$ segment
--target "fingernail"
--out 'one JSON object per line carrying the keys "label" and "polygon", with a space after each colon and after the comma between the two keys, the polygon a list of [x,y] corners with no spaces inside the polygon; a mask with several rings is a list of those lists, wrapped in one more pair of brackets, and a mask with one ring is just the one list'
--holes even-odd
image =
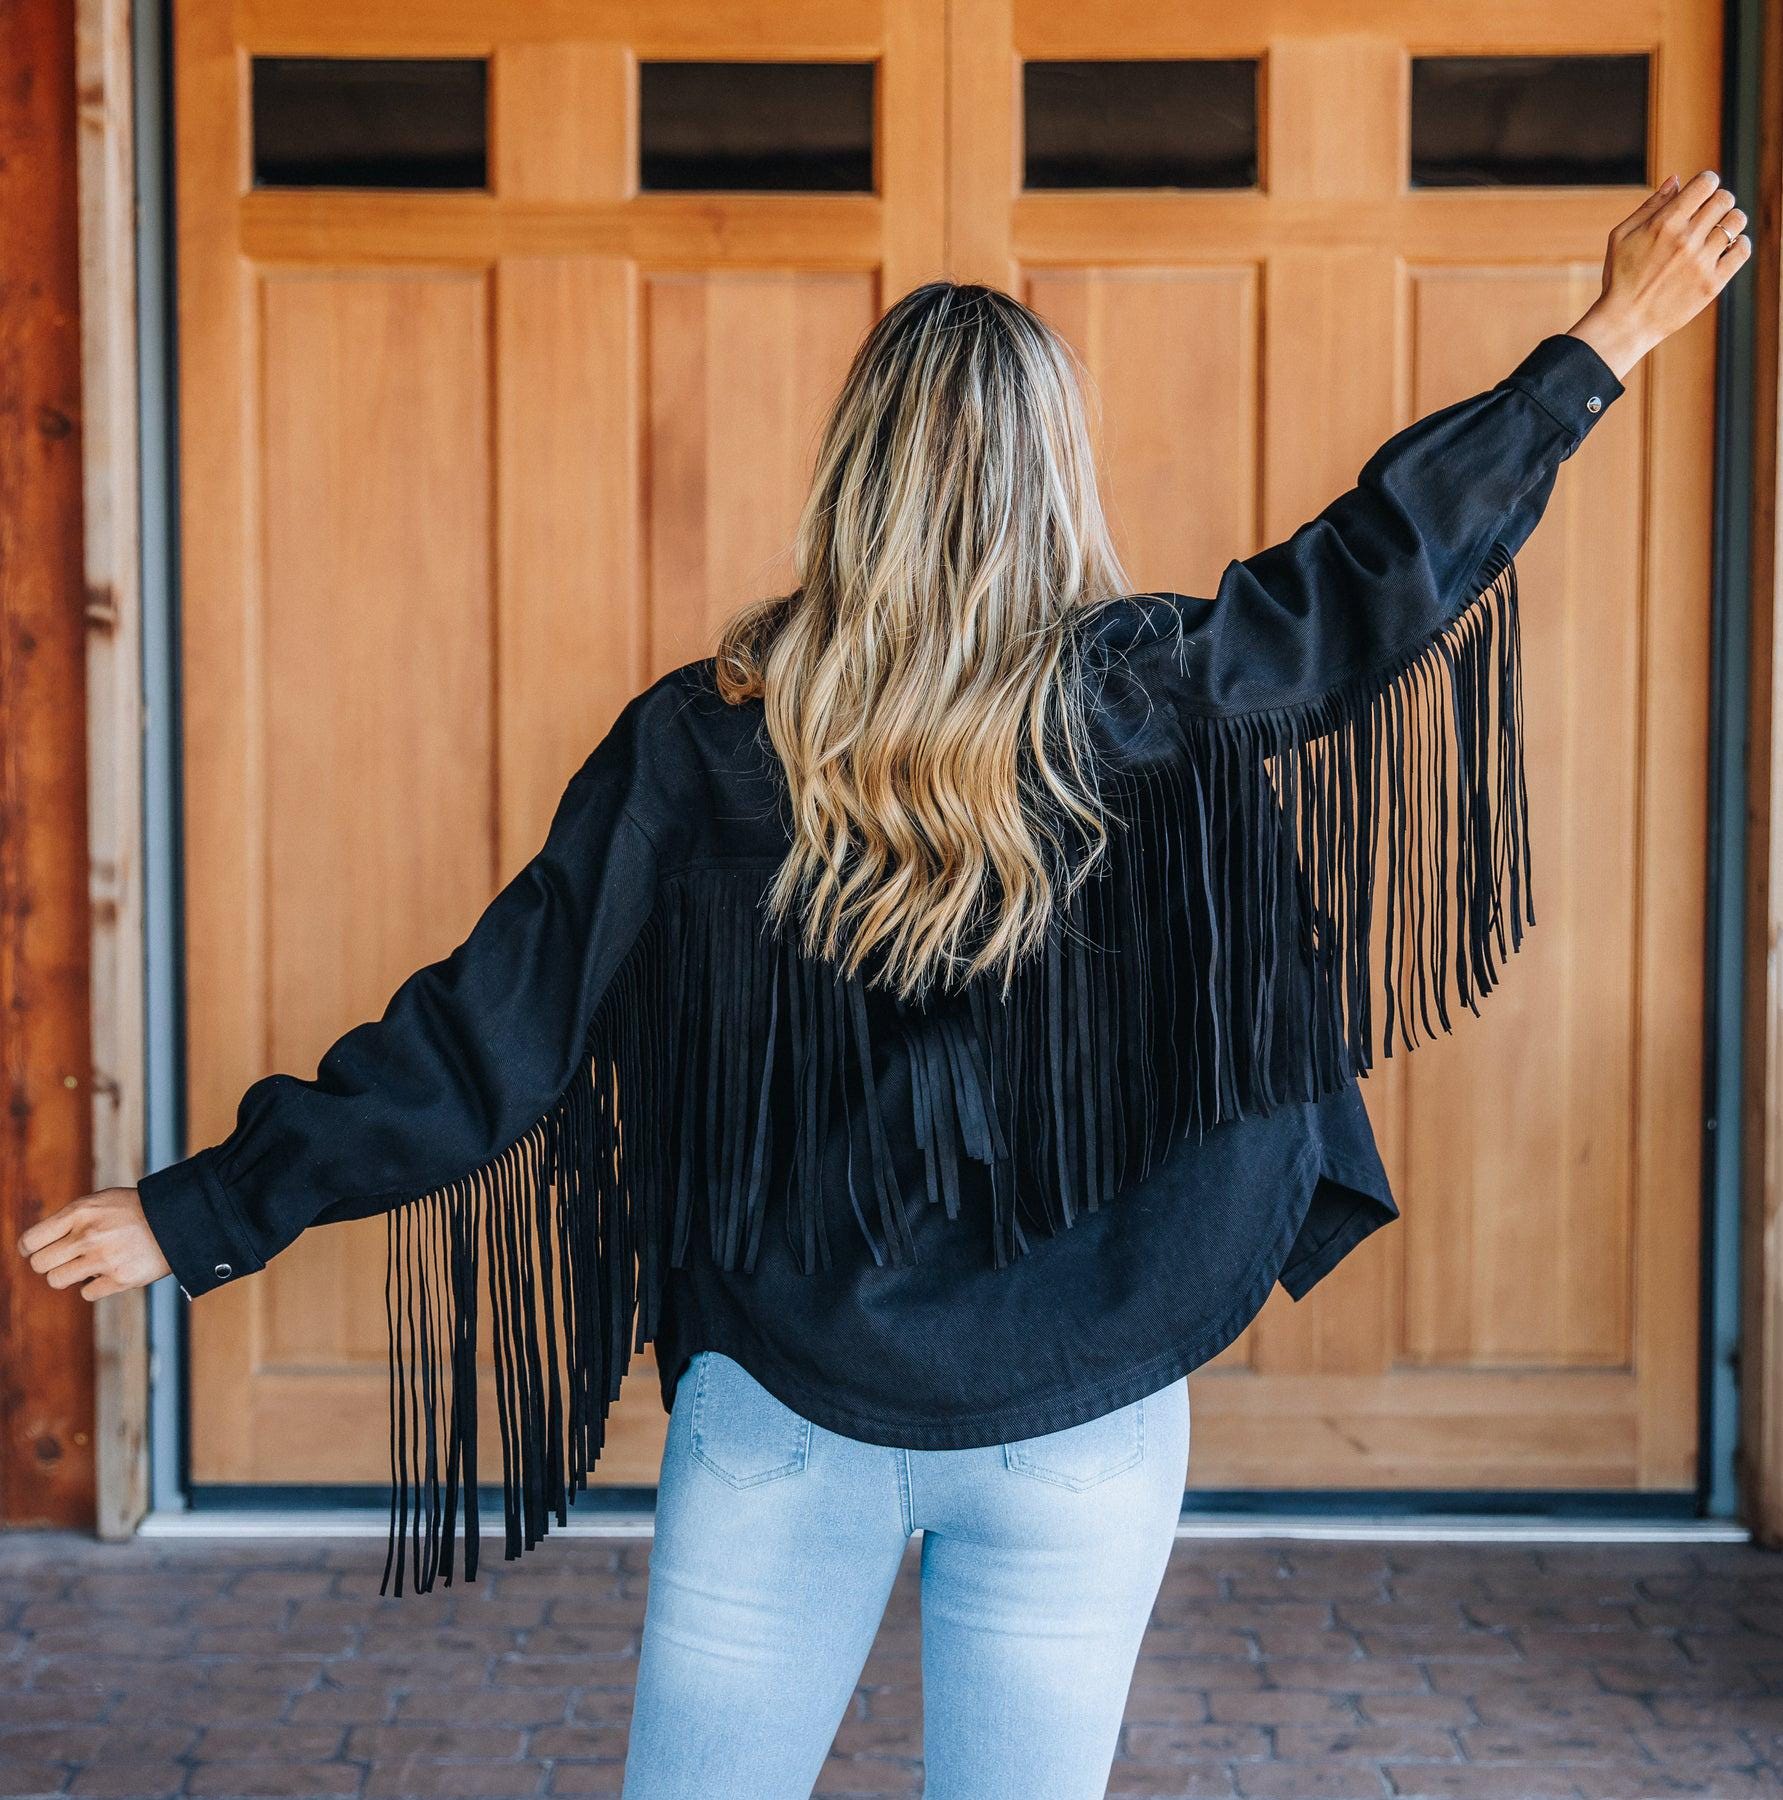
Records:
{"label": "fingernail", "polygon": [[1675,173],[1668,176],[1662,186],[1662,191],[1674,191],[1680,186],[1680,177]]}

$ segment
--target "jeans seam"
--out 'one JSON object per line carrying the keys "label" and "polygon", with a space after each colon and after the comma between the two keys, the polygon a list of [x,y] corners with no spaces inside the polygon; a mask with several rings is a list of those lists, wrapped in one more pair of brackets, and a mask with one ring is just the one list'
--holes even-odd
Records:
{"label": "jeans seam", "polygon": [[910,1460],[910,1451],[900,1448],[894,1452],[898,1460],[901,1513],[906,1539],[914,1532],[915,1526]]}

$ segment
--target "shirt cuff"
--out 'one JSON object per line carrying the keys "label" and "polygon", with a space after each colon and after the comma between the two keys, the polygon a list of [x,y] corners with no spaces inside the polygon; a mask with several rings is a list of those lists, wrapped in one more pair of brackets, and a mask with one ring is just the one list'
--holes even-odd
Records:
{"label": "shirt cuff", "polygon": [[1509,383],[1529,395],[1572,437],[1574,449],[1624,390],[1624,385],[1598,354],[1585,340],[1566,332],[1543,338],[1508,377]]}
{"label": "shirt cuff", "polygon": [[235,1205],[211,1165],[208,1149],[140,1179],[136,1189],[147,1223],[183,1292],[191,1300],[229,1281],[258,1271],[266,1265],[254,1249]]}

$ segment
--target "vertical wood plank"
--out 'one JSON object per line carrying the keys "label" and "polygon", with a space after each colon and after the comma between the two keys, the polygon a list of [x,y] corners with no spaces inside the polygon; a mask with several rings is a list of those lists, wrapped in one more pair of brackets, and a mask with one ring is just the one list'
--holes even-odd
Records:
{"label": "vertical wood plank", "polygon": [[648,628],[648,674],[653,677],[698,654],[705,628],[707,549],[706,477],[708,304],[710,283],[693,276],[666,276],[650,279],[644,287],[646,480],[644,491]]}
{"label": "vertical wood plank", "polygon": [[[1419,1049],[1405,1065],[1412,1119],[1406,1180],[1419,1201],[1407,1222],[1407,1353],[1414,1361],[1506,1366],[1628,1366],[1631,1352],[1628,1273],[1633,1261],[1631,1129],[1640,1009],[1632,972],[1642,895],[1637,878],[1643,622],[1653,598],[1643,589],[1644,375],[1635,373],[1628,393],[1560,478],[1546,515],[1519,557],[1536,930],[1479,1018],[1463,1017],[1454,1035]],[[1450,267],[1418,271],[1414,289],[1414,412],[1425,413],[1491,385],[1553,322],[1579,316],[1597,291],[1598,269],[1583,263],[1566,268]]]}
{"label": "vertical wood plank", "polygon": [[496,353],[498,565],[498,863],[504,874],[518,868],[542,841],[563,786],[645,681],[645,619],[640,575],[638,295],[633,264],[590,258],[510,258],[497,271]]}
{"label": "vertical wood plank", "polygon": [[[1261,513],[1259,539],[1236,554],[1283,539],[1353,482],[1361,462],[1402,420],[1400,352],[1404,332],[1397,258],[1373,249],[1340,247],[1320,251],[1282,245],[1269,250],[1265,277]],[[1379,1373],[1397,1353],[1401,1299],[1402,1246],[1377,1243],[1361,1248],[1301,1303],[1277,1291],[1253,1328],[1252,1364],[1261,1375]],[[1393,1178],[1404,1125],[1403,1070],[1388,1062],[1367,1082],[1365,1102]],[[1310,49],[1298,62],[1317,64]]]}
{"label": "vertical wood plank", "polygon": [[1015,289],[1016,275],[1011,249],[1010,208],[1018,186],[1021,161],[1019,86],[1014,0],[950,0],[948,19],[949,50],[947,263],[952,278]]}
{"label": "vertical wood plank", "polygon": [[[1634,1356],[1641,1375],[1638,1404],[1639,1483],[1644,1487],[1678,1486],[1695,1479],[1698,1441],[1704,1025],[1702,953],[1705,930],[1710,666],[1710,557],[1715,439],[1714,388],[1716,309],[1711,309],[1656,352],[1647,365],[1650,513],[1656,523],[1646,536],[1649,611],[1639,780],[1645,795],[1639,873],[1643,902],[1636,980],[1643,1020],[1634,1120],[1637,1179],[1634,1198]],[[1721,120],[1722,8],[1711,0],[1671,0],[1662,77],[1669,85],[1659,112],[1657,139],[1660,168],[1689,172],[1718,162]]]}
{"label": "vertical wood plank", "polygon": [[888,306],[910,289],[943,274],[946,262],[948,71],[947,0],[889,0],[884,9],[884,41],[880,61],[876,116],[884,229],[879,295],[881,307]]}
{"label": "vertical wood plank", "polygon": [[[493,640],[487,280],[480,271],[342,275],[278,273],[262,282],[260,392],[264,588],[266,813],[260,824],[266,884],[266,1015],[273,1029],[260,1062],[235,1072],[236,1091],[269,1070],[312,1071],[325,1047],[350,1026],[377,1016],[405,976],[458,944],[498,884],[494,797]],[[375,1222],[316,1233],[280,1265],[278,1282],[238,1283],[233,1316],[204,1302],[205,1368],[244,1369],[251,1385],[269,1363],[336,1365],[356,1348],[343,1308],[371,1323],[382,1306],[381,1226]],[[251,1401],[237,1417],[209,1382],[194,1382],[192,1473],[197,1480],[300,1479],[267,1443]]]}
{"label": "vertical wood plank", "polygon": [[[77,77],[81,98],[79,147],[85,568],[88,627],[86,672],[91,976],[93,1186],[132,1185],[140,1176],[145,1127],[141,823],[142,779],[141,648],[131,9],[125,0],[78,0]],[[147,1420],[149,1389],[146,1294],[140,1290],[107,1298],[95,1305],[95,1482],[98,1531],[105,1538],[128,1537],[148,1506]]]}
{"label": "vertical wood plank", "polygon": [[93,1319],[79,1296],[50,1290],[11,1251],[18,1232],[90,1187],[92,1132],[88,967],[90,947],[83,711],[86,645],[82,527],[81,396],[74,8],[71,0],[0,10],[0,254],[0,1079],[5,1083],[0,1158],[0,1524],[90,1525],[94,1513]]}
{"label": "vertical wood plank", "polygon": [[1327,33],[1315,11],[1298,20],[1298,32],[1271,42],[1264,69],[1262,168],[1267,191],[1284,199],[1322,199],[1336,202],[1379,199],[1397,192],[1401,184],[1408,113],[1407,60],[1403,44],[1390,35],[1356,38]]}
{"label": "vertical wood plank", "polygon": [[[1097,447],[1103,498],[1130,581],[1136,589],[1209,592],[1236,548],[1253,544],[1257,531],[1261,308],[1259,272],[1253,264],[1158,270],[1030,269],[1027,300],[1074,345],[1090,376],[1086,399]],[[1131,355],[1132,344],[1150,348],[1145,359]]]}
{"label": "vertical wood plank", "polygon": [[738,607],[790,585],[792,537],[809,484],[822,423],[856,346],[874,317],[873,282],[866,275],[734,274],[660,276],[649,281],[647,306],[650,667],[656,673],[711,653],[721,623]]}
{"label": "vertical wood plank", "polygon": [[[173,39],[180,503],[181,782],[187,1147],[216,1143],[231,1129],[242,1088],[266,1066],[270,1027],[266,1009],[264,725],[261,566],[256,554],[259,445],[253,377],[259,351],[247,294],[250,271],[239,253],[239,202],[246,183],[244,64],[234,42],[230,0],[182,0]],[[209,1297],[192,1315],[188,1387],[194,1446],[232,1469],[246,1466],[250,1437],[254,1284],[238,1282]]]}

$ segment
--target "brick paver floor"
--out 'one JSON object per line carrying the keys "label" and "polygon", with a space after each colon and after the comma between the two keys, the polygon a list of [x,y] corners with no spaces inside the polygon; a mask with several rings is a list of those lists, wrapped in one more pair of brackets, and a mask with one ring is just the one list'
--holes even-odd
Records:
{"label": "brick paver floor", "polygon": [[[1527,1547],[1191,1540],[1177,1547],[1136,1677],[1110,1794],[1258,1800],[1645,1800],[1646,1796],[1783,1797],[1783,1558],[1734,1545]],[[473,1587],[395,1603],[375,1595],[382,1547],[367,1540],[278,1544],[157,1540],[107,1548],[72,1536],[0,1536],[0,1794],[113,1796],[508,1797],[618,1793],[647,1570],[646,1542],[559,1538],[519,1565],[496,1565]],[[835,1796],[909,1796],[919,1792],[918,1616],[911,1557],[818,1791]]]}

